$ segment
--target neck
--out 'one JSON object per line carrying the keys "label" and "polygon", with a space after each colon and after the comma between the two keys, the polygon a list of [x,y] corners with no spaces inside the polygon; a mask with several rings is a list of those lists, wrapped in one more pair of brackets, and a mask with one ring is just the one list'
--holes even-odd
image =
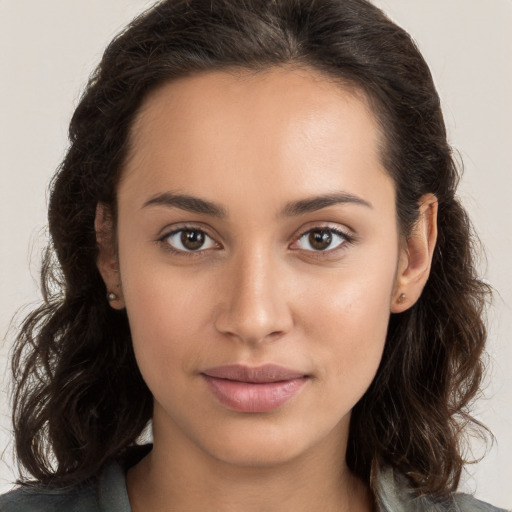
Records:
{"label": "neck", "polygon": [[339,432],[333,432],[334,439],[328,439],[295,459],[271,465],[249,466],[232,465],[209,456],[181,438],[179,444],[166,436],[159,437],[157,430],[154,434],[154,446],[152,452],[128,472],[127,485],[133,512],[142,512],[149,510],[156,512],[202,510],[212,510],[223,512],[236,510],[276,512],[291,511],[298,512],[314,510],[320,512],[368,512],[372,510],[372,501],[368,486],[355,477],[345,464],[346,439],[339,437]]}

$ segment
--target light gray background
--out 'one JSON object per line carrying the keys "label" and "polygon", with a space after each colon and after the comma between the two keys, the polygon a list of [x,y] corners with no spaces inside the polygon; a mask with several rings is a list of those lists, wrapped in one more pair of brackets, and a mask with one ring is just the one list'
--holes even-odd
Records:
{"label": "light gray background", "polygon": [[[487,249],[487,265],[482,267],[485,277],[498,290],[490,316],[490,339],[488,348],[492,363],[485,397],[476,406],[477,416],[492,429],[498,440],[481,463],[469,467],[463,488],[475,492],[477,496],[500,506],[512,507],[512,343],[512,282],[510,266],[512,250],[512,129],[512,0],[376,0],[377,4],[414,36],[431,67],[442,99],[451,142],[460,152],[466,168],[460,192]],[[38,300],[38,269],[41,249],[45,243],[46,190],[49,179],[64,154],[67,143],[67,125],[82,88],[107,43],[133,16],[153,3],[145,0],[0,0],[0,333],[3,339],[11,317],[21,305]],[[0,491],[7,490],[13,480],[11,439],[8,405],[8,378],[3,378],[0,400]],[[0,343],[0,370],[5,366],[12,336]],[[482,446],[474,442],[475,453],[482,455]]]}

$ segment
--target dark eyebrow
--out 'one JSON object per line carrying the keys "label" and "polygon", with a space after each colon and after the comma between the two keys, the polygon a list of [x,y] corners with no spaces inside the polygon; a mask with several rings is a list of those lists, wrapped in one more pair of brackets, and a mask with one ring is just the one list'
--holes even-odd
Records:
{"label": "dark eyebrow", "polygon": [[226,210],[221,206],[209,201],[196,197],[183,194],[178,194],[170,192],[164,192],[153,197],[144,203],[143,208],[154,205],[174,207],[191,212],[205,214],[221,218],[225,218],[227,215]]}
{"label": "dark eyebrow", "polygon": [[[210,201],[193,196],[182,194],[178,194],[171,192],[164,192],[153,197],[144,203],[143,208],[154,205],[174,207],[195,213],[205,214],[220,218],[227,218],[227,211],[221,206]],[[370,203],[350,193],[342,192],[338,193],[323,195],[288,203],[282,210],[281,215],[287,217],[296,216],[315,211],[337,204],[351,203],[364,206],[370,208],[374,207]]]}
{"label": "dark eyebrow", "polygon": [[288,203],[282,211],[281,215],[287,217],[296,216],[325,208],[333,205],[340,204],[349,203],[364,206],[369,208],[373,208],[371,203],[350,193],[341,192],[337,193],[323,195]]}

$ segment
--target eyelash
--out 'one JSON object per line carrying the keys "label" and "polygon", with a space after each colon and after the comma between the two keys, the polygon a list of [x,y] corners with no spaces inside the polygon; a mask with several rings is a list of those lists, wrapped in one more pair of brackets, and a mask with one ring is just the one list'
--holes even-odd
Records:
{"label": "eyelash", "polygon": [[[326,231],[343,239],[341,243],[333,249],[323,250],[305,250],[311,257],[318,258],[324,258],[329,256],[342,250],[355,242],[355,237],[340,229],[328,226],[316,226],[303,232],[298,236],[294,238],[294,243],[298,242],[309,234],[316,231]],[[213,238],[203,229],[192,226],[184,226],[167,233],[156,241],[161,244],[166,251],[176,255],[188,257],[203,257],[210,248],[206,249],[198,249],[197,251],[189,250],[187,251],[174,248],[167,240],[172,236],[184,232],[191,232],[202,233],[213,241]]]}
{"label": "eyelash", "polygon": [[193,226],[183,226],[178,229],[176,229],[163,235],[157,242],[161,244],[165,250],[171,253],[179,256],[192,257],[202,257],[208,249],[202,249],[195,251],[190,251],[180,250],[175,248],[167,241],[170,237],[179,233],[186,232],[192,232],[201,233],[205,235],[212,240],[214,239],[203,229]]}
{"label": "eyelash", "polygon": [[328,226],[316,226],[303,232],[297,237],[295,239],[293,243],[295,243],[306,237],[313,232],[328,232],[332,235],[336,235],[342,239],[341,243],[332,249],[322,250],[305,250],[310,257],[319,258],[326,258],[339,252],[355,242],[355,237],[340,229]]}

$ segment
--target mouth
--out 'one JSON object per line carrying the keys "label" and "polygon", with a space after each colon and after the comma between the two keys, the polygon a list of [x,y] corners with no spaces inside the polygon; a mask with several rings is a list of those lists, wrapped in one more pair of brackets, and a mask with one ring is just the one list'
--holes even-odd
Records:
{"label": "mouth", "polygon": [[275,365],[269,364],[257,367],[250,367],[242,365],[230,365],[210,368],[200,373],[209,389],[221,404],[233,410],[251,413],[266,412],[279,408],[298,393],[311,377],[305,373]]}

